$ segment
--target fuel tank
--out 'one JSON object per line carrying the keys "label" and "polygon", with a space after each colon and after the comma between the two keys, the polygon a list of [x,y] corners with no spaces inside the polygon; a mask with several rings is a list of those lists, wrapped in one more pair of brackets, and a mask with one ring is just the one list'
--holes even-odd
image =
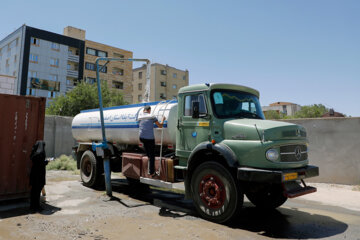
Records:
{"label": "fuel tank", "polygon": [[[175,146],[177,121],[177,100],[167,100],[169,101],[154,102],[126,105],[115,107],[105,108],[103,112],[104,114],[105,130],[107,141],[120,144],[137,145],[139,144],[139,120],[144,117],[143,109],[145,105],[151,105],[151,115],[154,116],[161,122],[164,115],[166,119],[162,128],[158,128],[154,123],[154,130],[155,140],[157,144],[161,144],[161,136],[163,133],[163,145],[169,145],[171,144]],[[81,111],[81,113],[75,116],[72,122],[72,134],[75,139],[80,142],[93,142],[102,141],[102,137],[100,115],[99,109]]]}

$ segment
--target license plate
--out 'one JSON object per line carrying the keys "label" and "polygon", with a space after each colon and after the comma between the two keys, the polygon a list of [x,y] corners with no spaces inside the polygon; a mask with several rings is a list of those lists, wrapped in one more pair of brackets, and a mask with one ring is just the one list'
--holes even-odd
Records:
{"label": "license plate", "polygon": [[289,181],[294,180],[298,178],[298,173],[296,172],[294,173],[289,173],[283,174],[283,181]]}

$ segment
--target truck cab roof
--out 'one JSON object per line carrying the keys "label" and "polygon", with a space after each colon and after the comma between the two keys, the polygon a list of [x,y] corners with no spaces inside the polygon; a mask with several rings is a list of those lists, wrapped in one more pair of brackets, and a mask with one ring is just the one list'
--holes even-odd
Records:
{"label": "truck cab roof", "polygon": [[178,93],[180,94],[188,92],[201,91],[210,91],[214,89],[225,89],[236,90],[245,92],[250,93],[258,97],[259,97],[259,91],[255,90],[255,89],[240,85],[233,84],[217,83],[206,83],[204,84],[199,84],[188,86],[187,86],[180,88]]}

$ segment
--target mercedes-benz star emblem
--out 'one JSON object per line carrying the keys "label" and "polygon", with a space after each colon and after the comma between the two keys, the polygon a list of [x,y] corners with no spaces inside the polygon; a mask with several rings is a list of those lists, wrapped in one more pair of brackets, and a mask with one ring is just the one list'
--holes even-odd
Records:
{"label": "mercedes-benz star emblem", "polygon": [[295,152],[295,158],[299,161],[301,158],[302,153],[301,152],[301,147],[299,146],[298,145],[295,149],[294,154]]}

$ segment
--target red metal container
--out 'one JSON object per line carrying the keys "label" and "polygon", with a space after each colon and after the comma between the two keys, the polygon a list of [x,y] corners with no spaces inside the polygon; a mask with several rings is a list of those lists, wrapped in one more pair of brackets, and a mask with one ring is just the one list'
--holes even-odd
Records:
{"label": "red metal container", "polygon": [[45,106],[46,102],[45,98],[30,97],[0,94],[0,181],[0,200],[5,200],[19,198],[28,197],[30,192],[29,179],[31,165],[30,154],[33,146],[37,140],[43,140],[44,132]]}
{"label": "red metal container", "polygon": [[122,155],[122,172],[124,176],[129,177],[135,179],[139,179],[142,171],[142,158],[144,155],[145,154],[141,154],[124,152]]}
{"label": "red metal container", "polygon": [[[142,157],[142,166],[141,176],[147,178],[152,178],[162,180],[168,182],[175,182],[174,165],[177,165],[177,160],[174,160],[170,158],[164,158],[163,156],[161,163],[161,167],[160,176],[151,177],[148,173],[148,162],[149,160],[147,156]],[[159,168],[160,162],[160,157],[156,157],[155,160],[155,168],[156,172]]]}

